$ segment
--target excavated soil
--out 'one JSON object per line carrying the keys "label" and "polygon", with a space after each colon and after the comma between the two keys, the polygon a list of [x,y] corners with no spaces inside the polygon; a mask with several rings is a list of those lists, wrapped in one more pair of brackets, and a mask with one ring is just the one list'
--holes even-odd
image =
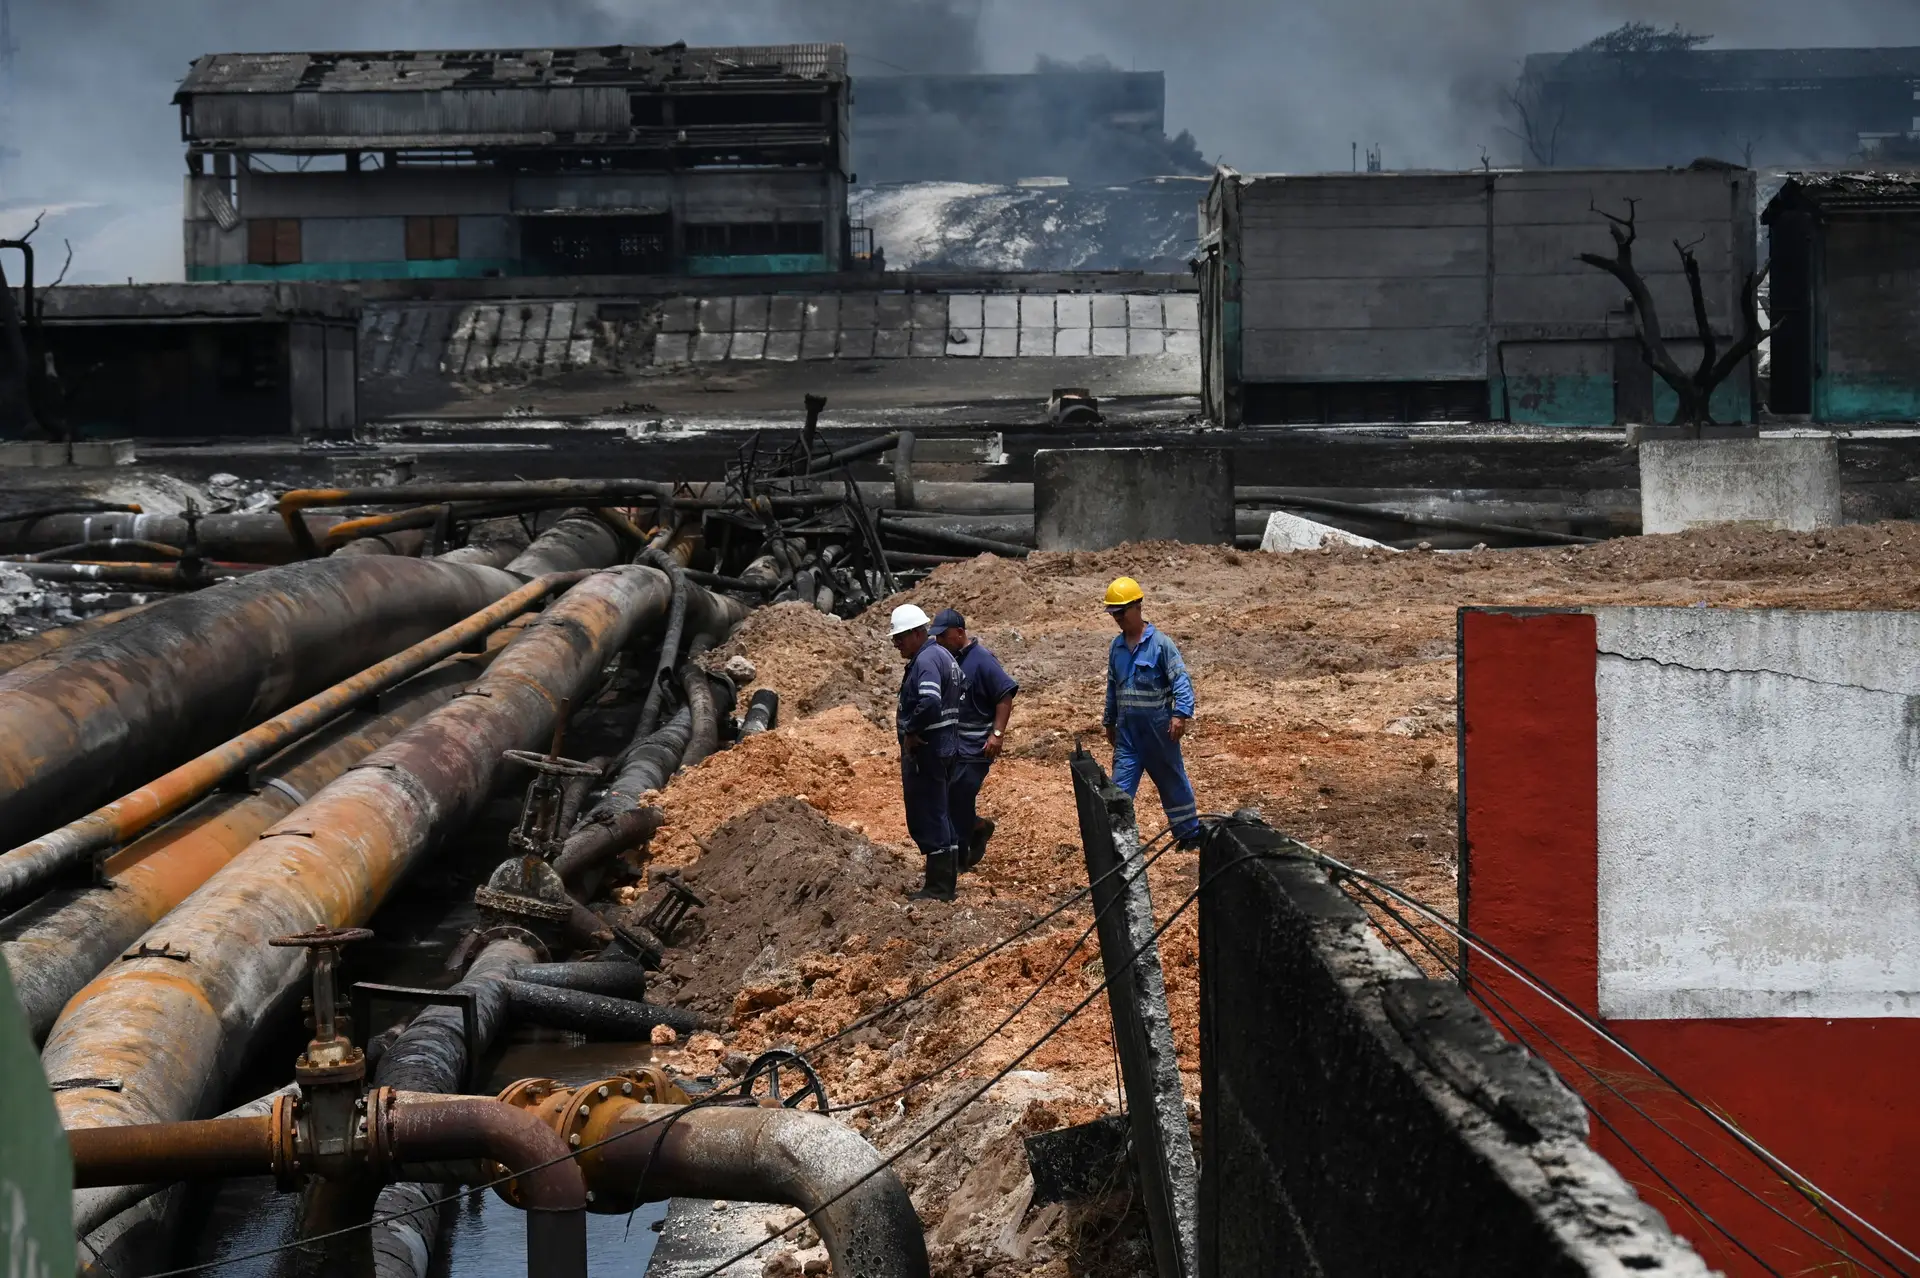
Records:
{"label": "excavated soil", "polygon": [[[1451,911],[1455,878],[1454,634],[1459,607],[1652,604],[1854,609],[1920,606],[1920,527],[1889,523],[1802,534],[1733,529],[1564,549],[1400,554],[1352,549],[1281,555],[1167,544],[1134,545],[1095,554],[1036,554],[1023,563],[985,557],[941,568],[911,597],[925,608],[958,607],[1021,684],[1006,751],[981,799],[1000,827],[982,871],[965,877],[956,905],[893,904],[919,867],[906,840],[889,715],[899,667],[883,633],[890,601],[847,623],[790,604],[760,611],[722,652],[746,654],[783,698],[782,726],[681,774],[662,796],[669,823],[653,843],[653,865],[689,867],[696,883],[772,883],[766,901],[727,902],[674,965],[686,995],[713,1008],[732,1028],[682,1046],[684,1069],[715,1068],[725,1052],[820,1040],[1060,901],[1085,882],[1067,762],[1078,738],[1107,762],[1099,731],[1104,655],[1114,629],[1098,604],[1107,579],[1125,572],[1144,582],[1150,620],[1179,642],[1195,679],[1199,710],[1184,752],[1204,812],[1257,807],[1270,823]],[[1077,906],[928,997],[819,1054],[836,1105],[887,1097],[850,1118],[884,1149],[899,1149],[998,1068],[1018,1062],[1016,1074],[903,1160],[943,1275],[1119,1275],[1151,1272],[1125,1201],[1029,1213],[1014,1134],[1037,1123],[1081,1121],[1116,1105],[1111,1035],[1102,999],[1050,1037],[1046,1033],[1101,980],[1096,946],[1073,947],[1091,915]],[[1170,1004],[1190,1102],[1198,1101],[1196,933],[1190,911],[1161,940]],[[1149,876],[1162,917],[1193,892],[1197,857],[1168,851]],[[738,996],[770,945],[768,1006]],[[1140,793],[1139,822],[1149,836],[1163,827],[1150,782]],[[848,904],[811,907],[834,915],[831,925],[807,915],[823,881]],[[887,1093],[924,1078],[902,1101]]]}

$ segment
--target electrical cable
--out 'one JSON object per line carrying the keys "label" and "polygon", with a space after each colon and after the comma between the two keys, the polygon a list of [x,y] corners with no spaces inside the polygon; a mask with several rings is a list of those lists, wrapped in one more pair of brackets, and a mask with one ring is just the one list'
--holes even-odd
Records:
{"label": "electrical cable", "polygon": [[1324,854],[1313,852],[1319,863],[1338,874],[1370,884],[1411,908],[1474,950],[1484,954],[1503,970],[1568,1015],[1674,1092],[1769,1168],[1773,1173],[1878,1260],[1898,1273],[1903,1270],[1833,1211],[1835,1207],[1908,1258],[1920,1263],[1919,1256],[1796,1170],[1720,1114],[1694,1096],[1588,1013],[1505,953],[1440,912],[1389,884]]}
{"label": "electrical cable", "polygon": [[[1065,954],[1014,1009],[986,1034],[960,1053],[912,1081],[875,1096],[831,1107],[828,1112],[846,1112],[901,1097],[951,1071],[999,1035],[1033,1003],[1044,989],[1059,975],[1096,929],[1106,911],[1101,911],[1086,927]],[[1142,863],[1140,870],[1142,876],[1172,845],[1161,848]],[[1117,898],[1105,908],[1112,910],[1122,905],[1122,898]]]}
{"label": "electrical cable", "polygon": [[[1116,973],[1108,970],[1099,984],[1086,996],[1023,1051],[955,1106],[886,1158],[801,1219],[689,1278],[717,1278],[732,1266],[806,1222],[894,1164],[998,1084],[1105,992]],[[1146,953],[1215,880],[1244,865],[1274,859],[1294,859],[1312,864],[1313,855],[1264,853],[1235,860],[1203,878],[1194,889],[1118,967],[1126,969]]]}
{"label": "electrical cable", "polygon": [[[1667,1188],[1676,1200],[1703,1222],[1719,1233],[1774,1278],[1784,1278],[1779,1271],[1765,1261],[1742,1239],[1722,1224],[1682,1190],[1603,1114],[1592,1101],[1582,1093],[1569,1088],[1585,1109]],[[1389,903],[1374,895],[1356,881],[1351,881],[1352,889],[1390,917],[1403,929],[1416,938],[1458,984],[1461,974],[1432,942],[1416,931]],[[1519,1019],[1577,1063],[1587,1067],[1562,1045],[1553,1039],[1496,991],[1490,991]],[[1487,1006],[1485,1010],[1499,1023],[1512,1041],[1526,1049],[1529,1043],[1495,1007]],[[1611,1090],[1646,1120],[1692,1153],[1691,1149],[1674,1137],[1615,1089],[1589,1069],[1589,1074]],[[1700,1158],[1731,1183],[1753,1196],[1765,1206],[1771,1206],[1711,1161]],[[1807,1230],[1809,1235],[1852,1263],[1856,1263],[1848,1253]],[[1878,1278],[1886,1277],[1867,1267],[1866,1272]]]}
{"label": "electrical cable", "polygon": [[[223,1265],[254,1260],[341,1237],[462,1201],[468,1197],[561,1162],[572,1161],[580,1155],[661,1124],[672,1122],[688,1111],[727,1103],[731,1094],[740,1088],[737,1080],[698,1098],[673,1113],[639,1124],[575,1149],[565,1157],[553,1159],[486,1182],[463,1187],[456,1193],[420,1204],[404,1212],[393,1213],[284,1243],[196,1264],[147,1274],[141,1278],[178,1278],[208,1271]],[[930,983],[861,1018],[837,1033],[809,1047],[803,1054],[812,1054],[844,1038],[876,1020],[902,1008],[993,955],[1066,910],[1092,892],[1094,884],[1126,869],[1128,864],[1124,861],[1066,898],[1054,908]],[[1160,934],[1194,898],[1190,896],[1147,941],[1149,945],[1156,943]],[[1070,1019],[1105,988],[1110,975],[1065,1020]],[[1059,1022],[1021,1056],[1022,1060],[1064,1024]],[[1149,847],[1171,834],[1170,827],[1145,845]],[[874,1171],[891,1166],[890,1161]],[[997,1083],[1007,1070],[992,1081]],[[1143,946],[1132,958],[1144,952]]]}

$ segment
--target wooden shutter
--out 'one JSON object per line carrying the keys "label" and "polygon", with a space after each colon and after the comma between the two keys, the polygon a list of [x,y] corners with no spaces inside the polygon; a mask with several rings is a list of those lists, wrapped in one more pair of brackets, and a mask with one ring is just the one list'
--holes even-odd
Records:
{"label": "wooden shutter", "polygon": [[408,260],[425,260],[435,257],[433,242],[433,218],[422,216],[408,216],[405,220],[405,255]]}
{"label": "wooden shutter", "polygon": [[459,245],[459,219],[455,216],[438,216],[432,219],[432,257],[436,259],[456,259],[460,256]]}
{"label": "wooden shutter", "polygon": [[277,219],[274,224],[274,259],[277,264],[299,263],[302,259],[301,224],[298,219]]}
{"label": "wooden shutter", "polygon": [[248,238],[248,262],[252,264],[271,265],[275,260],[275,221],[270,219],[250,219],[247,224]]}

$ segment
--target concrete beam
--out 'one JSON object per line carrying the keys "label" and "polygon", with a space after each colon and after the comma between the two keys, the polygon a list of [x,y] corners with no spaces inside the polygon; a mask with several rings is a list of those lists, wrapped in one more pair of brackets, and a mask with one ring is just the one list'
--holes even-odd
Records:
{"label": "concrete beam", "polygon": [[1191,1278],[1198,1273],[1197,1212],[1198,1179],[1155,935],[1156,922],[1131,798],[1113,784],[1091,754],[1079,750],[1071,763],[1081,834],[1094,905],[1116,1043],[1120,1056],[1136,1172],[1158,1278]]}

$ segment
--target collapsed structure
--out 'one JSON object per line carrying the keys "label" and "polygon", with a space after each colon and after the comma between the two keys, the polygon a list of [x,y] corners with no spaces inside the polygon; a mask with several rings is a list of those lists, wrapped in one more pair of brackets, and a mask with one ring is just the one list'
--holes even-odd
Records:
{"label": "collapsed structure", "polygon": [[188,280],[334,280],[576,274],[750,274],[840,270],[850,258],[845,192],[849,174],[847,54],[841,45],[701,48],[674,47],[378,53],[211,54],[196,60],[176,96],[189,169],[185,227]]}

